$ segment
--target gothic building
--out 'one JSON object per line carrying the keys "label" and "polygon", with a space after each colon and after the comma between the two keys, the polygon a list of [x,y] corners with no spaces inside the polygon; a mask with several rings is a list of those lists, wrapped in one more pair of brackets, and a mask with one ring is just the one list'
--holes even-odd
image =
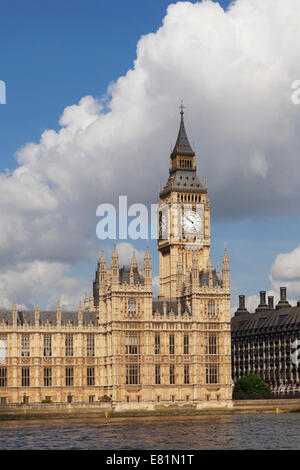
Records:
{"label": "gothic building", "polygon": [[56,402],[99,402],[106,396],[120,409],[126,408],[193,405],[197,407],[212,406],[232,406],[230,319],[230,271],[226,248],[221,273],[218,268],[214,269],[210,257],[210,204],[206,188],[200,181],[196,173],[195,154],[187,139],[181,107],[180,128],[175,146],[170,156],[169,178],[159,195],[159,231],[158,246],[159,256],[160,296],[154,301],[152,295],[152,268],[150,252],[147,247],[143,266],[138,266],[134,252],[130,266],[120,266],[116,246],[109,265],[101,252],[93,285],[93,295],[75,312],[62,312],[59,305],[56,312],[40,312],[38,305],[33,312],[18,311],[15,304],[11,312],[0,312],[0,403],[39,402],[46,400]]}

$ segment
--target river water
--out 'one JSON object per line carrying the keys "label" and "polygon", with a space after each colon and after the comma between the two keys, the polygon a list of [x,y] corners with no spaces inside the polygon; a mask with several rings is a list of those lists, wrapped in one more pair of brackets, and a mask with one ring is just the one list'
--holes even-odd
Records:
{"label": "river water", "polygon": [[300,414],[253,414],[216,417],[209,416],[198,418],[148,420],[136,419],[127,421],[114,419],[108,422],[96,419],[72,420],[26,421],[0,422],[0,449],[76,449],[129,450],[133,449],[180,450],[263,449],[300,449]]}

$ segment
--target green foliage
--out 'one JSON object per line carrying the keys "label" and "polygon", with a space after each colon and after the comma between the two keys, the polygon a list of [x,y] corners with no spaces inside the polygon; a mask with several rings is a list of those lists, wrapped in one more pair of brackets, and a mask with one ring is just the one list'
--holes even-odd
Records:
{"label": "green foliage", "polygon": [[241,378],[236,381],[234,388],[233,394],[239,396],[248,395],[252,395],[271,394],[271,390],[261,378],[261,377],[257,375],[252,374]]}
{"label": "green foliage", "polygon": [[43,399],[41,403],[52,403],[52,401],[47,399],[48,400],[44,399]]}
{"label": "green foliage", "polygon": [[100,401],[109,402],[111,401],[111,397],[107,396],[108,395],[103,395],[100,399]]}

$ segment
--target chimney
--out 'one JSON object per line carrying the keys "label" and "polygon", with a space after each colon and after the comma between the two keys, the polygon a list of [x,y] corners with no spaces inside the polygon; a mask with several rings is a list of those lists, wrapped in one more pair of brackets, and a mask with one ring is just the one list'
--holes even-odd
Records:
{"label": "chimney", "polygon": [[244,309],[245,307],[245,295],[239,295],[239,309]]}
{"label": "chimney", "polygon": [[276,306],[276,308],[277,310],[282,308],[286,308],[290,307],[290,305],[286,298],[286,287],[280,287],[280,300]]}
{"label": "chimney", "polygon": [[265,305],[266,303],[266,291],[260,291],[260,303],[261,305]]}
{"label": "chimney", "polygon": [[239,306],[236,312],[235,311],[235,316],[237,316],[243,314],[247,314],[249,313],[246,308],[245,305],[245,295],[239,295]]}
{"label": "chimney", "polygon": [[274,308],[274,296],[268,296],[268,306],[270,310],[273,310]]}
{"label": "chimney", "polygon": [[266,303],[266,291],[260,291],[260,302],[258,306],[255,311],[256,312],[264,311],[265,310],[269,308],[267,304]]}

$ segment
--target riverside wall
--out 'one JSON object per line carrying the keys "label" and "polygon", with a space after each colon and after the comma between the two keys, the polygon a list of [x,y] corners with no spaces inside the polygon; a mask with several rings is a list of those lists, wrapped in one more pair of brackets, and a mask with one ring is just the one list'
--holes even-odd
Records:
{"label": "riverside wall", "polygon": [[81,403],[66,404],[54,403],[32,404],[11,404],[0,407],[0,421],[12,420],[55,419],[66,419],[70,418],[79,419],[86,419],[100,418],[104,420],[108,420],[112,418],[157,417],[198,417],[208,415],[217,416],[237,414],[258,413],[280,413],[289,412],[293,410],[300,409],[300,398],[288,399],[234,400],[231,408],[226,407],[212,408],[207,407],[200,409],[191,404],[187,406],[155,406],[152,408],[140,406],[130,407],[123,406],[119,407],[112,403],[103,403],[91,404]]}

